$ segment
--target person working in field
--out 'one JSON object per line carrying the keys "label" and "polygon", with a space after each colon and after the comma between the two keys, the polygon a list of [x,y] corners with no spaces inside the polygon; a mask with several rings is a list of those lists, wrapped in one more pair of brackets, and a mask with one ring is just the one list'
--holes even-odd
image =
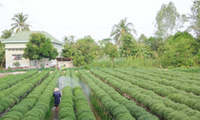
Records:
{"label": "person working in field", "polygon": [[60,103],[60,101],[61,93],[60,93],[58,88],[56,87],[54,90],[53,97],[54,95],[54,106],[58,109],[60,108],[58,107]]}

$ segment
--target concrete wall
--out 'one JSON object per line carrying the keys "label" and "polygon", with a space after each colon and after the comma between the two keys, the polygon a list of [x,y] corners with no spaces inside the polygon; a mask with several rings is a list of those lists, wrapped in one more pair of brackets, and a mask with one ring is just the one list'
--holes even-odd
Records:
{"label": "concrete wall", "polygon": [[74,67],[73,66],[73,61],[59,61],[57,65],[59,66],[55,66],[59,68],[60,67],[65,65],[67,69],[68,68]]}
{"label": "concrete wall", "polygon": [[10,67],[11,68],[16,67],[12,65],[14,64],[13,63],[17,61],[20,62],[20,67],[29,67],[30,63],[29,60],[22,57],[22,60],[13,60],[12,57],[13,54],[19,54],[23,55],[24,51],[23,53],[23,48],[25,48],[25,44],[5,44],[5,50],[6,64],[6,68]]}
{"label": "concrete wall", "polygon": [[46,58],[44,58],[40,60],[40,63],[45,65],[45,68],[52,66],[56,65],[54,66],[56,66],[57,62],[56,58],[55,60],[49,60]]}

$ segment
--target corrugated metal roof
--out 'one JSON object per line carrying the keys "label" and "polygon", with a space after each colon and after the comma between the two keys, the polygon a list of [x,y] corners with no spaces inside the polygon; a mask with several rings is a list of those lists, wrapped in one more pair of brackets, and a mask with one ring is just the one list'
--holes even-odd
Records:
{"label": "corrugated metal roof", "polygon": [[7,39],[4,40],[4,43],[15,43],[28,42],[29,40],[30,34],[35,33],[41,33],[45,35],[46,37],[51,39],[52,43],[62,44],[63,43],[48,33],[44,31],[21,31],[15,34],[11,37]]}

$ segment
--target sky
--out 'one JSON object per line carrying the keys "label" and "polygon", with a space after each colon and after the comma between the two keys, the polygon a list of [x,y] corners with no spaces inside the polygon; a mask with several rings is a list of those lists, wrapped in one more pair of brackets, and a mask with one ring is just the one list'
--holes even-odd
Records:
{"label": "sky", "polygon": [[[89,35],[97,41],[106,38],[110,37],[110,34],[114,25],[119,23],[121,19],[128,18],[127,20],[133,24],[137,32],[137,36],[134,37],[138,38],[142,33],[148,37],[153,36],[155,28],[153,23],[155,22],[155,18],[157,13],[160,9],[163,4],[167,4],[171,1],[169,0],[0,0],[0,4],[3,4],[0,8],[0,33],[6,29],[10,29],[11,25],[14,21],[11,20],[15,14],[22,12],[29,15],[27,22],[32,26],[30,31],[45,31],[49,33],[61,41],[66,36],[74,35],[77,37],[75,39],[83,38],[84,36]],[[192,5],[192,0],[171,0],[174,3],[179,13],[182,14],[191,13],[190,9]]]}

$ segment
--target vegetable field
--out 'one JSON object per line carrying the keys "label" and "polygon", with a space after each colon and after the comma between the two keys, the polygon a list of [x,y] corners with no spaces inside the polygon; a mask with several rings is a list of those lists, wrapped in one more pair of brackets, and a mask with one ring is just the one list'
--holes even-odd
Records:
{"label": "vegetable field", "polygon": [[51,70],[44,70],[39,73],[38,71],[33,71],[25,73],[26,74],[17,75],[18,77],[14,79],[7,80],[0,84],[2,86],[3,86],[0,92],[0,109],[1,115],[0,119],[3,120],[20,120],[25,119],[23,120],[32,119],[38,120],[44,118],[48,109],[49,104],[52,97],[53,91],[56,85],[57,85],[57,81],[60,76],[60,71],[55,71],[49,75],[50,71]]}
{"label": "vegetable field", "polygon": [[50,70],[45,70],[38,72],[37,70],[18,75],[13,76],[1,81],[0,82],[0,120],[40,120],[44,119],[50,107],[54,88],[59,84],[62,86],[60,92],[62,93],[61,102],[59,106],[58,119],[61,120],[160,120],[200,120],[200,75],[195,73],[186,73],[174,71],[168,71],[153,69],[104,69],[100,68],[98,69],[92,69],[88,70],[80,69],[76,71],[71,69],[66,69],[63,81],[58,81],[61,75],[61,71],[55,70],[50,74]]}
{"label": "vegetable field", "polygon": [[[80,70],[81,75],[86,82],[89,86],[95,93],[96,89],[105,90],[101,92],[97,92],[96,95],[105,93],[109,96],[110,102],[112,100],[124,106],[125,108],[115,109],[115,108],[119,108],[114,103],[106,104],[106,102],[104,106],[109,113],[116,119],[121,119],[118,117],[128,113],[129,112],[135,119],[142,120],[156,119],[179,120],[198,120],[200,117],[200,87],[199,83],[200,79],[198,74],[189,74],[180,72],[164,71],[152,69],[92,69],[91,68],[90,73],[84,70]],[[100,95],[99,98],[104,105],[104,95]],[[120,110],[124,109],[122,112],[115,114],[115,110]],[[99,87],[92,88],[96,85]],[[125,107],[128,110],[126,113]],[[130,101],[132,104],[128,105]],[[121,93],[121,95],[118,94]]]}

